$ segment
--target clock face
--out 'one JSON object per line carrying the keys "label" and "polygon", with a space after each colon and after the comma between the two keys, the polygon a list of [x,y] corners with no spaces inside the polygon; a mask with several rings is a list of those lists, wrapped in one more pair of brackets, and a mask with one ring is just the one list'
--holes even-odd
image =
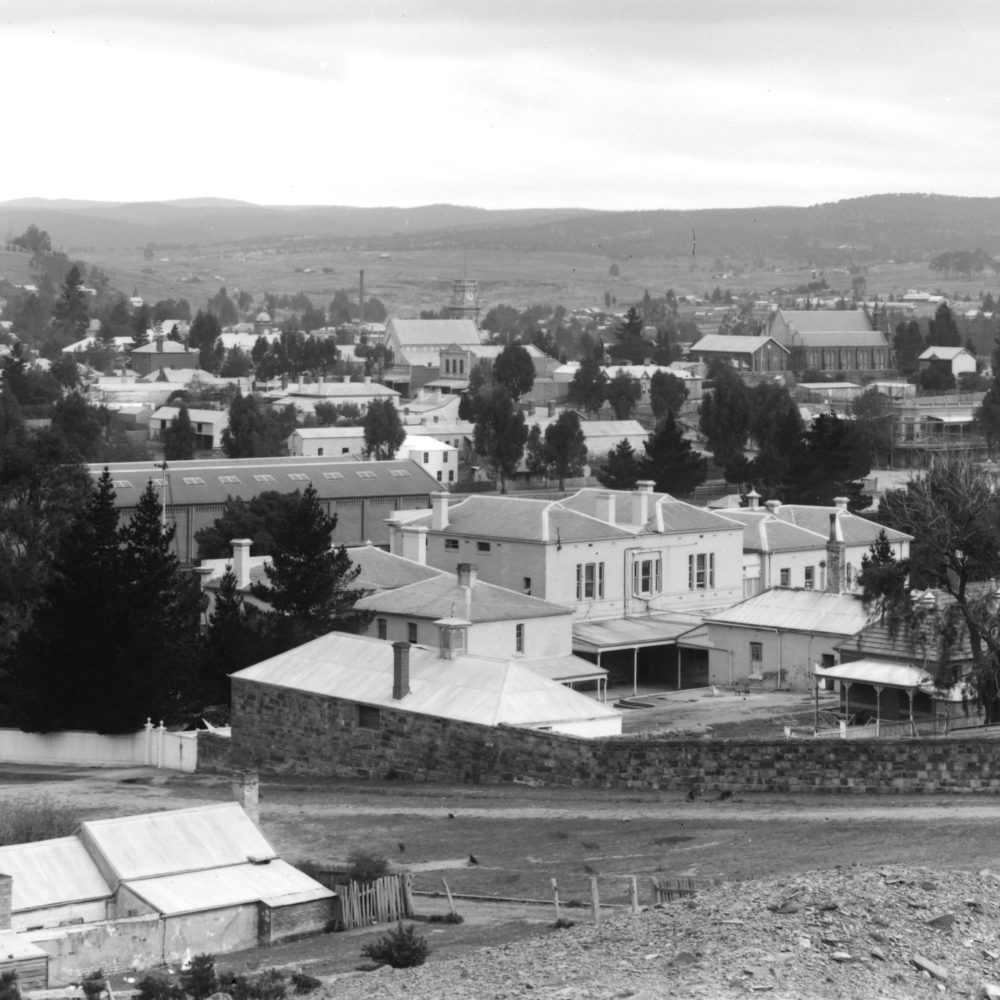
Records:
{"label": "clock face", "polygon": [[475,302],[475,292],[472,290],[466,290],[464,294],[465,301],[471,303]]}

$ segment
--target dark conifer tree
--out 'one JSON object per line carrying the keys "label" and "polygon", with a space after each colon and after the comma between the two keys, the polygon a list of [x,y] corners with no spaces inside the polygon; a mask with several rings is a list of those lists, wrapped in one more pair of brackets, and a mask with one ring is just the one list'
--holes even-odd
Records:
{"label": "dark conifer tree", "polygon": [[654,432],[644,444],[646,454],[641,463],[643,478],[653,480],[657,491],[683,496],[691,493],[706,479],[708,461],[693,451],[690,442],[684,438],[672,415],[668,415],[658,425]]}
{"label": "dark conifer tree", "polygon": [[288,649],[331,631],[359,632],[370,622],[370,614],[354,610],[354,605],[364,591],[350,587],[361,571],[352,564],[344,546],[331,547],[331,537],[336,525],[336,517],[328,516],[321,505],[315,488],[310,484],[279,529],[278,546],[266,571],[267,583],[257,582],[249,588],[252,595],[271,606],[270,622],[281,649]]}

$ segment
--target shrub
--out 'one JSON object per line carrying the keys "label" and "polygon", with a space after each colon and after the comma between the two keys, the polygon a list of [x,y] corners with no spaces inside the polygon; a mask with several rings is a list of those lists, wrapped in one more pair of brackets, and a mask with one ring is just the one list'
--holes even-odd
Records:
{"label": "shrub", "polygon": [[20,1000],[20,994],[18,984],[18,974],[16,970],[9,970],[0,973],[0,1000]]}
{"label": "shrub", "polygon": [[307,994],[319,988],[322,984],[320,979],[306,974],[302,972],[294,972],[291,977],[294,988],[296,994]]}
{"label": "shrub", "polygon": [[218,978],[224,983],[229,979],[231,983],[226,990],[234,1000],[279,1000],[284,996],[286,985],[285,976],[279,969],[269,968],[254,976],[249,976],[242,974],[224,974]]}
{"label": "shrub", "polygon": [[180,971],[180,984],[184,992],[195,1000],[203,1000],[217,991],[218,983],[215,966],[215,961],[212,955],[203,953],[194,956],[188,969]]}
{"label": "shrub", "polygon": [[450,910],[447,914],[432,914],[427,919],[428,923],[460,924],[464,922],[464,918],[458,913]]}
{"label": "shrub", "polygon": [[425,938],[417,935],[414,924],[404,925],[401,921],[395,929],[388,932],[373,943],[367,945],[362,948],[361,955],[381,964],[388,964],[395,968],[406,968],[421,965],[425,962],[430,950]]}
{"label": "shrub", "polygon": [[0,799],[0,846],[4,846],[53,839],[74,834],[79,822],[75,809],[60,804],[50,795],[44,794],[30,799],[15,798]]}
{"label": "shrub", "polygon": [[556,929],[568,929],[576,925],[574,921],[564,918],[559,918],[554,922],[553,927]]}
{"label": "shrub", "polygon": [[146,975],[137,985],[138,994],[136,1000],[184,1000],[183,992],[166,973],[159,971],[153,971]]}
{"label": "shrub", "polygon": [[98,1000],[105,991],[107,986],[105,977],[102,969],[99,969],[84,976],[80,984],[81,987],[87,1000]]}
{"label": "shrub", "polygon": [[361,882],[369,882],[385,876],[390,870],[390,862],[384,857],[363,849],[356,849],[349,854],[348,861],[350,865],[349,876],[351,880]]}

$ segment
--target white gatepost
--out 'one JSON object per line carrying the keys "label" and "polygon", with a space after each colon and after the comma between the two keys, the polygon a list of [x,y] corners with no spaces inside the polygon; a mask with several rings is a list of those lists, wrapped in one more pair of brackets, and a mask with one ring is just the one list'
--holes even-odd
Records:
{"label": "white gatepost", "polygon": [[146,766],[150,766],[152,763],[153,750],[152,745],[152,732],[154,727],[150,717],[148,717],[144,726],[145,734],[145,760]]}

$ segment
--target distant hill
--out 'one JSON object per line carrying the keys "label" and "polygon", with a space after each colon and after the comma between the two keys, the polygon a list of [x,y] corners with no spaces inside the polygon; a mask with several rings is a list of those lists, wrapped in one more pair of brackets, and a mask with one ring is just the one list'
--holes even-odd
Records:
{"label": "distant hill", "polygon": [[491,249],[536,252],[571,251],[623,257],[690,257],[695,237],[699,259],[706,262],[727,255],[743,258],[814,259],[819,265],[836,260],[924,259],[948,249],[982,249],[1000,255],[1000,198],[969,198],[915,194],[886,194],[804,207],[613,212],[572,209],[489,210],[451,205],[369,208],[338,206],[271,207],[217,198],[141,203],[113,203],[24,199],[0,204],[0,230],[16,235],[32,223],[48,231],[55,246],[77,251],[146,246],[201,246],[300,239],[371,249]]}

